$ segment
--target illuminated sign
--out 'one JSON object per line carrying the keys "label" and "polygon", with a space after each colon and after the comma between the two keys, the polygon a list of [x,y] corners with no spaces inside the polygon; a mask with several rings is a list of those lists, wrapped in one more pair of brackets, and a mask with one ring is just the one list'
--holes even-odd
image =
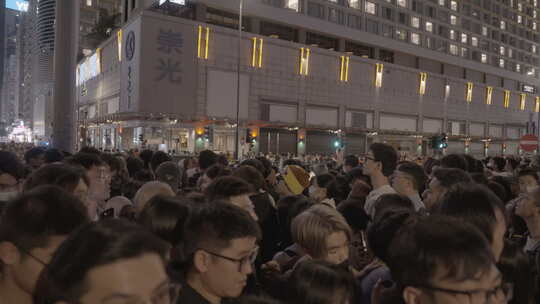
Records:
{"label": "illuminated sign", "polygon": [[6,0],[6,8],[24,12],[28,12],[29,2],[25,0]]}
{"label": "illuminated sign", "polygon": [[528,85],[522,85],[522,91],[524,92],[533,94],[536,93],[536,88],[534,86]]}
{"label": "illuminated sign", "polygon": [[185,5],[186,0],[159,0],[159,5],[161,5],[167,2],[173,3],[181,5]]}

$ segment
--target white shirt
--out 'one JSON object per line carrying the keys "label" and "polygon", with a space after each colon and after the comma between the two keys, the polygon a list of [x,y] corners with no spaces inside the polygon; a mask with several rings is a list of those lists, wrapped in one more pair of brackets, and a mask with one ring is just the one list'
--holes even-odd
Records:
{"label": "white shirt", "polygon": [[376,189],[372,190],[369,194],[366,199],[365,208],[366,213],[373,219],[375,210],[375,203],[377,199],[381,196],[385,194],[393,194],[398,193],[389,185],[385,185]]}

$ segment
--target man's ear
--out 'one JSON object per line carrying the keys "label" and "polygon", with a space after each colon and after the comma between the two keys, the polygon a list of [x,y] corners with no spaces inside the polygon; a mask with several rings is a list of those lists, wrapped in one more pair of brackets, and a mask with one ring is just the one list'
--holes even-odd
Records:
{"label": "man's ear", "polygon": [[420,297],[422,293],[422,291],[417,288],[412,287],[408,286],[403,291],[403,298],[406,304],[420,304]]}
{"label": "man's ear", "polygon": [[7,265],[11,265],[18,264],[20,261],[20,253],[16,246],[13,243],[4,241],[5,242],[0,242],[0,260],[3,264]]}
{"label": "man's ear", "polygon": [[204,273],[208,271],[208,266],[210,261],[210,257],[207,253],[202,250],[197,250],[194,255],[193,260],[193,264],[196,271],[200,273]]}

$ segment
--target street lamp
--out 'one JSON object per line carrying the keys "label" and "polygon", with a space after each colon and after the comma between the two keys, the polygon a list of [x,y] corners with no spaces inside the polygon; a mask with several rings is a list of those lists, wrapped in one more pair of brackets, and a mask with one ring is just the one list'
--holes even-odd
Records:
{"label": "street lamp", "polygon": [[235,146],[235,159],[239,160],[240,154],[239,130],[239,126],[240,118],[239,120],[240,104],[240,85],[241,71],[240,73],[241,65],[242,43],[242,30],[243,0],[239,0],[239,11],[238,34],[238,43],[237,78],[237,86],[236,117],[236,123]]}

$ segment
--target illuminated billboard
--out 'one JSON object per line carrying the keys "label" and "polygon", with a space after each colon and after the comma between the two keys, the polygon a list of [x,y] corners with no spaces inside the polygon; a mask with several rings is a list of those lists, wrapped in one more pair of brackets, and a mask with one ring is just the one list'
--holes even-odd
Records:
{"label": "illuminated billboard", "polygon": [[29,3],[28,1],[24,0],[6,0],[6,8],[24,12],[28,11]]}

